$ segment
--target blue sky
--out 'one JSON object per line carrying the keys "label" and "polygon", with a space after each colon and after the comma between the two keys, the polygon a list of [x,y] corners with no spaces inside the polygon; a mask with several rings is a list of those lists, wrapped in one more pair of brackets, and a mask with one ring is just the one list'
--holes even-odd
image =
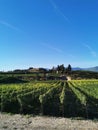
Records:
{"label": "blue sky", "polygon": [[44,67],[48,68],[53,66],[57,66],[59,64],[64,64],[66,67],[69,63],[74,67],[89,67],[98,65],[98,51],[97,53],[98,47],[98,0],[0,0],[0,70],[4,70],[23,69],[30,67]]}

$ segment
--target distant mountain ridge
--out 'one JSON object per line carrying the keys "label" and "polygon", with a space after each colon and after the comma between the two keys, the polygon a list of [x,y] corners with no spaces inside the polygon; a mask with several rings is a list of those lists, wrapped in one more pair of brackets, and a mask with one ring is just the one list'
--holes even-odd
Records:
{"label": "distant mountain ridge", "polygon": [[80,70],[89,71],[98,72],[98,66],[94,66],[96,67],[85,68],[75,67],[71,69],[75,71],[76,70]]}
{"label": "distant mountain ridge", "polygon": [[72,70],[74,71],[79,70],[83,70],[83,68],[77,67],[73,67]]}

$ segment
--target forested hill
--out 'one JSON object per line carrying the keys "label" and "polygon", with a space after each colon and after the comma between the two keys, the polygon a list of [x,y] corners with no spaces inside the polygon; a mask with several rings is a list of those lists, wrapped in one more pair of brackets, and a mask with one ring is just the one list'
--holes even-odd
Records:
{"label": "forested hill", "polygon": [[79,70],[75,71],[72,71],[71,73],[71,77],[74,79],[98,79],[98,72],[88,71]]}
{"label": "forested hill", "polygon": [[68,76],[72,78],[70,79],[77,79],[75,80],[80,79],[78,80],[83,79],[98,79],[98,72],[84,71],[78,70],[76,71],[72,71],[68,74],[69,73],[65,73],[61,74],[63,73],[59,73],[47,71],[38,72],[40,71],[34,72],[25,72],[27,73],[23,72],[18,73],[20,72],[16,73],[17,72],[4,72],[0,73],[0,80],[1,84],[3,82],[8,82],[6,83],[13,82],[11,83],[16,82],[24,81],[41,80],[57,80],[61,79],[62,75],[67,77]]}

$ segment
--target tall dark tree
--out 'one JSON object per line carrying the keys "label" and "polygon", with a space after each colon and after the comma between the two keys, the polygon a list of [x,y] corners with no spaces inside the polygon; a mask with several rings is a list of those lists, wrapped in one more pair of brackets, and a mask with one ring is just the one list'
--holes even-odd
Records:
{"label": "tall dark tree", "polygon": [[63,64],[60,66],[61,70],[62,75],[63,74],[65,70],[64,64]]}
{"label": "tall dark tree", "polygon": [[66,69],[67,74],[70,74],[72,70],[72,68],[70,64],[69,64],[67,68]]}
{"label": "tall dark tree", "polygon": [[53,66],[51,70],[52,73],[56,73],[56,68]]}
{"label": "tall dark tree", "polygon": [[64,64],[60,65],[57,66],[57,71],[60,73],[64,73],[65,69]]}
{"label": "tall dark tree", "polygon": [[60,66],[58,64],[57,69],[58,73],[60,70]]}

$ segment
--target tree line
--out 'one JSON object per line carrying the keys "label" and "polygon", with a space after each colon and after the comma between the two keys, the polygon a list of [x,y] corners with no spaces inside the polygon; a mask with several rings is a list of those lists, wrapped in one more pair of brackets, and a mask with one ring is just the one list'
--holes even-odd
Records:
{"label": "tree line", "polygon": [[70,64],[66,67],[65,68],[64,64],[60,64],[62,65],[58,65],[57,67],[54,67],[51,69],[50,70],[51,73],[64,74],[71,74],[72,68]]}

